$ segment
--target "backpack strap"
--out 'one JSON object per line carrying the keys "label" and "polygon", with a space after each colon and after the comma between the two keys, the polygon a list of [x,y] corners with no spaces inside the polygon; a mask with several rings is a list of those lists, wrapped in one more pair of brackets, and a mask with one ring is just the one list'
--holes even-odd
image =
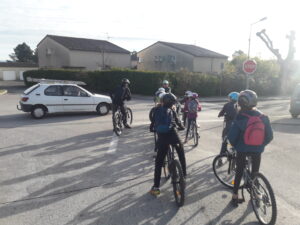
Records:
{"label": "backpack strap", "polygon": [[245,113],[240,114],[249,118],[251,117],[251,116]]}

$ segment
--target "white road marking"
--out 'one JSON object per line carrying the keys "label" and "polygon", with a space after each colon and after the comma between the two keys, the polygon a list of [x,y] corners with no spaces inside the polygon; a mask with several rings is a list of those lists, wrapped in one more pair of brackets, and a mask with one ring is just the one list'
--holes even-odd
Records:
{"label": "white road marking", "polygon": [[114,132],[113,135],[113,136],[111,140],[109,149],[107,150],[106,154],[112,154],[116,153],[117,148],[118,144],[119,138]]}

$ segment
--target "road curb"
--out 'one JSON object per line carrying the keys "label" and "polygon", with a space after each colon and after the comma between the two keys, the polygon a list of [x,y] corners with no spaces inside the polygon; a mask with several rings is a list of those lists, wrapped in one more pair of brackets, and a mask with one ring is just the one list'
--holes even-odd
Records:
{"label": "road curb", "polygon": [[2,92],[0,92],[0,95],[4,95],[7,94],[7,90],[3,89],[5,90]]}

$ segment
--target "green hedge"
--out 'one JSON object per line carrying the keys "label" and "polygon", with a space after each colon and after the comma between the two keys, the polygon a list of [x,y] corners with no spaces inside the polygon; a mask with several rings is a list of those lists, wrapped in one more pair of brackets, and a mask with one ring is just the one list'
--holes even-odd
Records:
{"label": "green hedge", "polygon": [[121,70],[99,71],[87,71],[65,70],[46,70],[42,70],[24,71],[24,81],[27,86],[33,85],[33,83],[27,81],[27,77],[63,80],[69,80],[82,81],[87,84],[86,88],[91,91],[96,92],[111,92],[120,82],[122,78],[127,77],[131,82],[131,89],[132,93],[146,95],[153,95],[156,90],[160,87],[163,80],[165,79],[169,80],[172,91],[177,95],[182,95],[187,90],[191,90],[200,94],[200,96],[212,96],[217,95],[219,90],[220,80],[217,76],[204,74],[183,72],[177,73],[155,72],[148,72],[132,70]]}

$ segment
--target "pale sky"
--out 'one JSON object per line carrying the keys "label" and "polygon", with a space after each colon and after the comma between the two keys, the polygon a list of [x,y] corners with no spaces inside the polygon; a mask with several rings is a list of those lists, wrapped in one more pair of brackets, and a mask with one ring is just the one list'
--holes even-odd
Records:
{"label": "pale sky", "polygon": [[296,59],[300,59],[300,17],[298,1],[286,0],[275,0],[271,1],[257,0],[248,1],[238,0],[187,0],[183,1],[171,0],[77,0],[0,0],[0,62],[9,59],[9,55],[18,44],[25,42],[34,50],[41,39],[47,34],[108,40],[130,51],[139,51],[157,41],[163,41],[197,45],[229,56],[236,50],[242,49],[246,54],[248,50],[248,40],[251,24],[267,16],[265,21],[253,25],[251,40],[251,57],[258,56],[266,59],[275,58],[269,51],[261,40],[256,36],[256,32],[266,28],[268,36],[273,40],[274,46],[279,49],[285,59],[288,48],[288,41],[285,36],[292,30],[296,30]]}

